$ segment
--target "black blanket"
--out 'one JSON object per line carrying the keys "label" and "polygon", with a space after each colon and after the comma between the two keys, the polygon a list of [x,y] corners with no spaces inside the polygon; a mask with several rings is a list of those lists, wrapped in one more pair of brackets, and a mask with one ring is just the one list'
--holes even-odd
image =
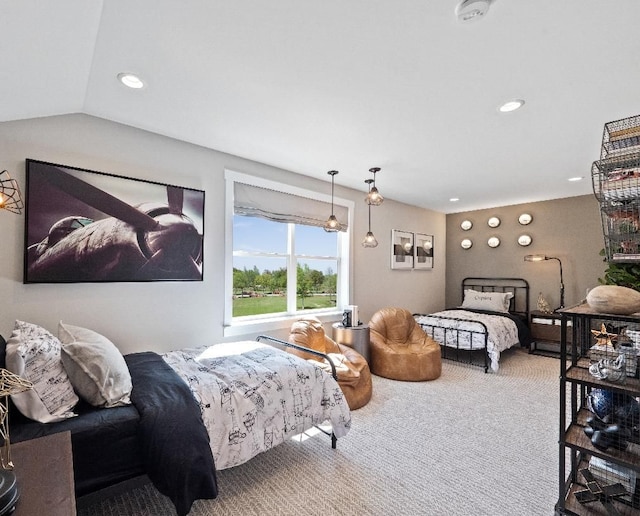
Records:
{"label": "black blanket", "polygon": [[132,402],[140,414],[139,435],[146,472],[158,490],[172,500],[179,516],[187,515],[195,499],[214,499],[218,494],[214,462],[210,447],[208,434],[201,418],[200,409],[188,386],[158,354],[151,352],[130,354],[125,356],[133,380]]}

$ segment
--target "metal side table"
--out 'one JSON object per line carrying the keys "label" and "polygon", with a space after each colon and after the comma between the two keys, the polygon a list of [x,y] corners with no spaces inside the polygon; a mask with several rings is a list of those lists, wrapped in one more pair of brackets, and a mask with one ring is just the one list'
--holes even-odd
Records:
{"label": "metal side table", "polygon": [[363,356],[368,364],[370,361],[370,334],[369,327],[365,325],[346,327],[339,323],[333,323],[333,340],[340,344],[341,344],[351,347]]}

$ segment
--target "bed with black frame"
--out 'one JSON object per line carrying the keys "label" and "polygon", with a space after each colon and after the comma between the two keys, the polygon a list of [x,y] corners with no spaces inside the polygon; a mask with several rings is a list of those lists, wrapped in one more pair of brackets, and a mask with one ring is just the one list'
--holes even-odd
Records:
{"label": "bed with black frame", "polygon": [[[529,347],[531,339],[529,328],[529,283],[521,278],[468,277],[463,279],[461,286],[462,302],[461,306],[430,314],[413,314],[416,320],[427,334],[441,345],[442,358],[484,367],[485,373],[491,368],[494,372],[498,371],[499,354],[506,349],[518,345]],[[471,293],[476,293],[478,298],[483,296],[479,293],[489,293],[487,297],[499,297],[504,294],[505,302],[504,309],[499,311],[463,307]],[[491,295],[499,292],[497,296]]]}
{"label": "bed with black frame", "polygon": [[[268,336],[261,336],[254,340],[183,349],[161,355],[151,352],[133,353],[124,356],[132,379],[131,405],[97,409],[81,400],[75,410],[78,415],[58,422],[42,423],[28,419],[11,404],[10,432],[13,443],[70,430],[72,443],[76,496],[82,497],[146,474],[159,491],[171,499],[179,516],[187,515],[195,499],[216,497],[218,493],[216,471],[242,463],[255,455],[313,427],[320,429],[331,438],[331,447],[336,448],[337,439],[348,431],[351,421],[348,406],[336,379],[336,369],[328,356],[314,350]],[[312,361],[307,361],[285,351],[289,346],[326,359],[331,368],[331,375],[325,372]],[[4,340],[0,335],[0,366],[4,366]],[[212,420],[219,425],[215,434],[209,424]],[[198,370],[196,374],[188,366],[195,366]],[[280,410],[276,416],[271,410]]]}

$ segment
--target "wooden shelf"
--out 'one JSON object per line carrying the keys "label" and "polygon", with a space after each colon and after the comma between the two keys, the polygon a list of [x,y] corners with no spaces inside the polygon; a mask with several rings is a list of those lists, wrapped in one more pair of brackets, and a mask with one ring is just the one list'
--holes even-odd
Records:
{"label": "wooden shelf", "polygon": [[616,320],[640,323],[640,314],[624,315],[603,313],[597,312],[593,309],[585,302],[574,306],[558,310],[557,313],[562,314],[584,316],[590,316],[591,319],[597,319]]}
{"label": "wooden shelf", "polygon": [[590,374],[588,368],[590,364],[590,360],[586,358],[580,358],[576,365],[569,366],[566,372],[566,380],[570,382],[574,382],[594,388],[601,388],[616,392],[627,394],[634,396],[638,396],[640,392],[640,380],[636,378],[627,377],[624,383],[612,382],[604,380],[598,380]]}
{"label": "wooden shelf", "polygon": [[640,469],[640,444],[629,443],[624,451],[618,450],[614,448],[609,448],[606,450],[601,450],[592,445],[590,438],[584,432],[584,427],[577,424],[572,424],[566,432],[564,441],[566,445],[577,450],[608,460],[612,460],[626,467],[634,469]]}
{"label": "wooden shelf", "polygon": [[[611,516],[606,509],[601,503],[591,503],[581,504],[576,498],[575,493],[586,488],[582,479],[574,483],[568,478],[566,484],[567,490],[564,502],[565,511],[560,514],[583,516],[595,515],[596,516]],[[638,515],[638,492],[636,489],[636,497],[632,503],[628,500],[615,502],[615,509],[622,515]],[[588,467],[588,459],[584,459],[578,463],[577,471]]]}
{"label": "wooden shelf", "polygon": [[[633,470],[637,474],[634,494],[632,499],[614,501],[613,505],[620,515],[640,515],[640,505],[640,436],[635,435],[622,451],[612,446],[604,450],[596,448],[584,431],[588,419],[594,416],[585,405],[585,395],[592,389],[603,389],[614,393],[627,395],[636,398],[640,397],[640,379],[626,376],[625,382],[621,383],[599,380],[589,373],[591,362],[588,357],[573,356],[565,351],[565,355],[568,359],[566,365],[561,374],[560,391],[560,419],[562,425],[568,425],[559,442],[559,461],[561,474],[559,480],[559,485],[565,496],[559,500],[556,506],[556,514],[609,516],[609,510],[599,501],[584,503],[578,502],[574,492],[586,489],[586,481],[578,471],[588,468],[592,457],[596,457],[624,468]],[[575,343],[577,349],[589,350],[592,344],[592,335],[590,330],[598,328],[602,321],[617,321],[616,326],[624,326],[628,323],[640,325],[640,317],[598,313],[592,310],[587,303],[559,311],[574,325],[565,328],[567,332],[574,331],[573,335],[564,335],[561,339],[565,346]],[[609,472],[605,474],[611,481],[604,484],[616,482],[614,474]],[[567,466],[576,468],[565,477],[564,472]]]}
{"label": "wooden shelf", "polygon": [[[610,514],[602,503],[594,502],[586,504],[582,504],[576,500],[574,493],[585,488],[583,485],[573,483],[565,500],[565,510],[561,514],[581,516],[610,516]],[[621,502],[614,502],[614,506],[620,515],[627,516],[638,515],[638,509]]]}

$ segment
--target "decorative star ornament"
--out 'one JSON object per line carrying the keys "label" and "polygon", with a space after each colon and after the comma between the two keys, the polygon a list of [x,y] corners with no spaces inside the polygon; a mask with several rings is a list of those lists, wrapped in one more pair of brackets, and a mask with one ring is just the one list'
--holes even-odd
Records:
{"label": "decorative star ornament", "polygon": [[596,345],[610,346],[613,347],[612,339],[615,339],[617,336],[617,334],[608,332],[605,324],[603,323],[600,330],[591,330],[591,334],[592,333],[596,339]]}

